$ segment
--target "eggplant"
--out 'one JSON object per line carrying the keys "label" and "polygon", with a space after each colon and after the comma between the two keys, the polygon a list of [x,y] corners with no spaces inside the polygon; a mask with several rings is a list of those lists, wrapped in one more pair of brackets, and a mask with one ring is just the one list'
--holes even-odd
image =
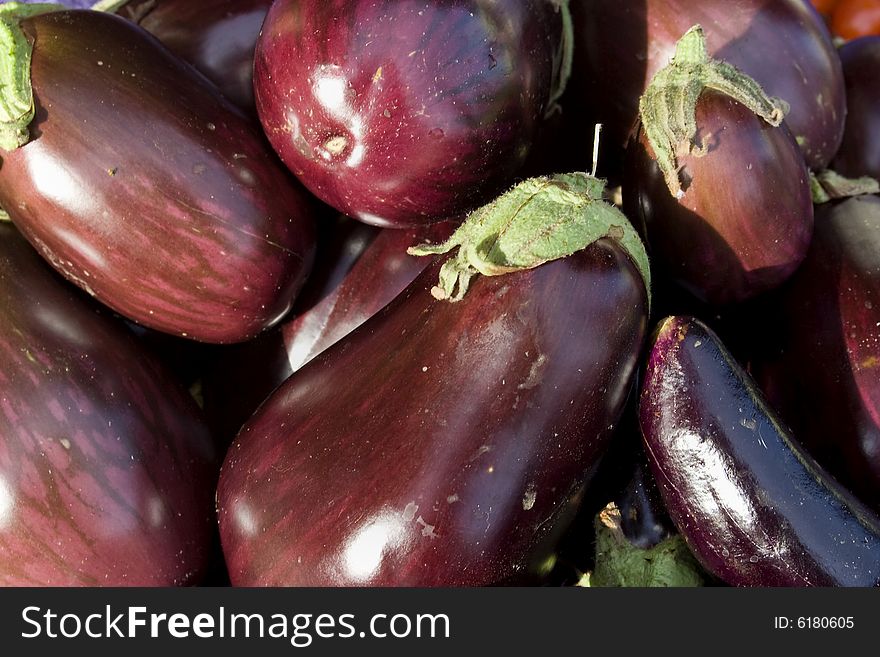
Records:
{"label": "eggplant", "polygon": [[43,14],[23,20],[21,27],[33,47],[30,75],[34,94],[35,119],[30,126],[31,140],[19,148],[3,152],[0,170],[0,204],[35,247],[61,274],[122,315],[151,328],[200,341],[223,343],[245,341],[278,321],[289,309],[312,264],[314,253],[313,201],[275,158],[255,124],[221,96],[214,86],[139,27],[119,17],[101,12],[71,10]]}
{"label": "eggplant", "polygon": [[[444,296],[447,275],[463,254],[493,238],[473,232],[456,257],[436,259],[410,286],[379,313],[303,367],[278,388],[243,427],[222,465],[217,498],[222,547],[233,585],[468,586],[541,581],[552,565],[554,548],[609,441],[625,403],[646,329],[648,306],[644,261],[626,235],[633,232],[622,215],[593,235],[597,240],[566,257],[506,273],[475,276],[463,296]],[[520,209],[545,230],[564,213],[552,198],[570,199],[568,183],[559,179],[531,186],[528,180],[498,202],[496,219]],[[461,229],[466,233],[482,219],[494,226],[485,212],[477,211]]]}
{"label": "eggplant", "polygon": [[763,338],[764,349],[757,353],[750,364],[766,396],[817,460],[873,509],[880,510],[880,383],[878,329],[880,325],[880,197],[869,195],[818,206],[815,237],[803,266],[778,296],[763,320],[775,329]]}
{"label": "eggplant", "polygon": [[642,232],[657,269],[700,301],[715,308],[743,302],[776,288],[791,276],[806,256],[813,230],[813,209],[809,175],[798,147],[785,122],[775,128],[738,101],[715,91],[704,91],[696,104],[696,126],[708,152],[683,155],[678,158],[684,183],[680,196],[673,196],[658,165],[656,155],[642,129],[627,149],[623,206]]}
{"label": "eggplant", "polygon": [[633,546],[643,550],[653,548],[675,533],[675,528],[664,506],[655,480],[646,459],[642,453],[633,467],[631,479],[615,501],[615,505],[620,514],[619,528],[622,536]]}
{"label": "eggplant", "polygon": [[416,230],[383,230],[345,217],[323,250],[319,247],[315,268],[289,316],[280,324],[254,340],[234,346],[216,358],[203,382],[205,408],[217,436],[234,437],[247,419],[275,388],[306,363],[379,311],[420,274],[430,264],[426,259],[408,255],[406,249],[424,239],[441,241],[449,237],[455,225],[444,222]]}
{"label": "eggplant", "polygon": [[609,176],[622,160],[621,156],[637,117],[639,99],[652,77],[669,59],[681,34],[698,23],[705,29],[711,56],[727,61],[757,80],[768,94],[784,99],[792,109],[785,119],[801,147],[810,169],[825,169],[840,145],[847,109],[841,65],[826,25],[806,1],[800,0],[702,0],[577,0],[572,3],[575,41],[573,75],[570,83],[572,134],[581,135],[580,152],[588,153],[592,130],[585,130],[580,126],[602,123],[605,129],[604,157]]}
{"label": "eggplant", "polygon": [[213,492],[220,464],[204,420],[190,396],[158,362],[148,356],[120,322],[53,271],[9,223],[0,225],[0,378],[3,393],[0,402],[0,584],[31,586],[168,586],[201,583],[209,567],[214,523]]}
{"label": "eggplant", "polygon": [[880,36],[867,36],[844,43],[838,51],[842,63],[847,101],[847,115],[842,143],[831,165],[837,172],[850,177],[867,176],[880,180]]}
{"label": "eggplant", "polygon": [[267,15],[256,49],[254,81],[257,110],[266,134],[283,161],[315,195],[348,216],[382,227],[411,227],[448,219],[459,219],[507,187],[525,162],[544,117],[552,110],[568,75],[571,40],[566,37],[568,0],[464,0],[422,2],[390,0],[276,0]]}
{"label": "eggplant", "polygon": [[640,421],[645,449],[669,514],[702,566],[731,586],[880,586],[880,520],[813,460],[768,405],[755,384],[706,325],[690,317],[668,317],[658,325],[649,354],[640,402]]}
{"label": "eggplant", "polygon": [[253,64],[256,41],[271,0],[170,0],[130,0],[114,11],[119,15],[135,22],[155,36],[176,55],[191,64],[217,85],[223,95],[238,106],[255,113],[253,86]]}

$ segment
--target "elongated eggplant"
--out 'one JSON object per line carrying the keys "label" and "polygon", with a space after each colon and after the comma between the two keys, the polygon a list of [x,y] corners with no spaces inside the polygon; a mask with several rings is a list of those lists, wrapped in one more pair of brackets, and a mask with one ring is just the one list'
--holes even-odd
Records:
{"label": "elongated eggplant", "polygon": [[566,36],[568,0],[463,0],[422,2],[390,0],[276,0],[268,13],[256,48],[254,81],[257,109],[266,134],[285,163],[315,195],[345,214],[379,226],[410,227],[445,219],[461,218],[509,185],[529,153],[538,128],[564,87],[571,42]]}
{"label": "elongated eggplant", "polygon": [[862,196],[818,207],[814,240],[803,265],[766,314],[766,320],[774,329],[774,336],[762,340],[766,347],[753,358],[752,366],[766,396],[816,458],[842,482],[875,509],[880,510],[880,343],[877,336],[880,323],[880,197]]}
{"label": "elongated eggplant", "polygon": [[[555,545],[608,442],[623,407],[646,330],[647,303],[645,270],[626,235],[634,233],[621,215],[594,235],[599,240],[567,257],[505,275],[477,276],[459,302],[445,296],[447,275],[472,248],[485,246],[487,235],[474,234],[455,258],[436,261],[387,307],[290,377],[246,424],[228,452],[221,473],[217,499],[223,547],[233,585],[399,585],[452,586],[534,581],[545,573]],[[563,214],[552,198],[572,199],[563,180],[533,185],[528,180],[496,205],[503,217],[527,205],[544,231]]]}
{"label": "elongated eggplant", "polygon": [[847,114],[843,140],[832,164],[833,168],[840,173],[852,177],[869,176],[880,180],[880,36],[867,36],[847,42],[838,51],[842,63],[847,101]]}
{"label": "elongated eggplant", "polygon": [[115,11],[118,15],[133,20],[156,37],[175,54],[190,63],[218,86],[223,95],[240,107],[255,112],[253,88],[253,61],[256,42],[262,24],[272,0],[150,0],[130,0]]}
{"label": "elongated eggplant", "polygon": [[[680,36],[693,25],[700,24],[705,29],[711,56],[731,63],[758,81],[768,94],[784,99],[792,108],[785,119],[800,145],[811,170],[825,169],[840,145],[847,108],[840,62],[825,24],[804,0],[714,0],[576,0],[572,5],[575,39],[575,63],[570,87],[572,98],[584,110],[569,113],[580,125],[601,122],[606,128],[605,153],[609,160],[625,146],[638,112],[639,98],[654,75],[669,59]],[[580,128],[586,154],[591,133]]]}
{"label": "elongated eggplant", "polygon": [[30,77],[34,94],[35,119],[29,127],[31,140],[22,147],[2,153],[0,172],[0,203],[23,233],[52,264],[70,280],[128,318],[155,329],[208,342],[235,342],[250,338],[277,321],[289,309],[311,266],[315,244],[311,200],[276,160],[255,125],[220,95],[216,88],[139,27],[119,17],[95,11],[59,11],[28,18],[20,24],[33,48]]}
{"label": "elongated eggplant", "polygon": [[703,566],[728,584],[738,586],[880,586],[880,519],[848,492],[812,459],[772,412],[756,386],[706,325],[689,317],[671,317],[662,321],[653,340],[641,396],[640,423],[649,461],[673,521]]}
{"label": "elongated eggplant", "polygon": [[10,224],[0,225],[0,460],[0,585],[164,586],[199,583],[208,568],[214,515],[212,494],[219,466],[204,420],[190,397],[108,312],[55,274]]}
{"label": "elongated eggplant", "polygon": [[319,247],[315,270],[297,300],[289,319],[254,340],[234,346],[217,358],[204,382],[205,408],[217,435],[232,438],[264,399],[280,384],[302,366],[384,307],[428,266],[429,260],[406,254],[407,248],[425,239],[442,241],[449,237],[455,225],[445,222],[414,230],[388,230],[347,219],[323,250]]}

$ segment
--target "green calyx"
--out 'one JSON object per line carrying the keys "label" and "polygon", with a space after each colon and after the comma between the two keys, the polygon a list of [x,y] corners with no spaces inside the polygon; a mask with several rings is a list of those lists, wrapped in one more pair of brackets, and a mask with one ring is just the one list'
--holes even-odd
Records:
{"label": "green calyx", "polygon": [[432,289],[432,295],[441,300],[458,301],[465,296],[471,279],[477,275],[496,276],[536,267],[544,263],[568,256],[603,238],[612,238],[620,244],[636,265],[642,275],[650,302],[651,279],[647,253],[641,240],[629,221],[616,207],[603,201],[604,181],[582,172],[526,179],[488,204],[473,212],[447,241],[440,245],[425,244],[407,249],[411,255],[446,254],[458,246],[458,253],[443,264],[439,277],[439,284]]}
{"label": "green calyx", "polygon": [[109,13],[114,13],[121,7],[129,3],[132,0],[100,0],[91,5],[91,10]]}
{"label": "green calyx", "polygon": [[699,587],[705,584],[704,572],[680,535],[674,534],[652,547],[645,549],[634,546],[626,538],[621,529],[620,511],[611,503],[598,514],[595,521],[596,535],[595,566],[593,571],[584,576],[578,585],[588,587]]}
{"label": "green calyx", "polygon": [[848,178],[841,175],[832,170],[824,170],[817,173],[810,172],[811,191],[814,204],[820,204],[839,199],[868,194],[875,194],[880,193],[880,182],[871,177]]}
{"label": "green calyx", "polygon": [[572,72],[575,40],[573,22],[570,7],[570,0],[548,0],[555,6],[560,14],[562,24],[561,59],[558,75],[554,80],[546,112],[548,116],[560,110],[559,101],[565,91]]}
{"label": "green calyx", "polygon": [[779,126],[790,107],[781,99],[769,97],[756,81],[726,62],[710,58],[702,26],[694,25],[677,43],[675,53],[670,63],[657,72],[640,100],[639,111],[640,119],[668,187],[673,196],[680,198],[683,193],[679,176],[678,157],[685,154],[705,155],[705,147],[697,144],[696,107],[698,99],[704,90],[711,89],[725,94],[738,101],[774,127]]}
{"label": "green calyx", "polygon": [[6,151],[14,150],[30,141],[29,127],[35,112],[30,74],[32,47],[20,26],[21,21],[32,16],[68,9],[62,5],[52,4],[26,4],[18,2],[8,2],[0,5],[0,148]]}

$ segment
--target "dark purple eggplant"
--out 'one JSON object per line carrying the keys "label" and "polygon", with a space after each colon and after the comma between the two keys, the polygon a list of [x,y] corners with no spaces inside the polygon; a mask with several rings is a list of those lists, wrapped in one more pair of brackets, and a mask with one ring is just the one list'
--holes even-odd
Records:
{"label": "dark purple eggplant", "polygon": [[847,101],[847,114],[843,140],[832,164],[833,169],[842,174],[853,177],[868,176],[880,180],[880,36],[867,36],[847,42],[838,51],[842,63]]}
{"label": "dark purple eggplant", "polygon": [[566,0],[460,0],[423,2],[391,0],[276,0],[266,18],[256,50],[254,79],[257,109],[267,135],[284,162],[318,197],[347,215],[380,226],[409,227],[463,216],[507,187],[528,156],[540,124],[553,106],[567,75]]}
{"label": "dark purple eggplant", "polygon": [[805,0],[701,0],[576,0],[572,5],[575,40],[575,60],[569,95],[581,110],[569,112],[583,144],[578,144],[587,159],[592,131],[582,129],[598,121],[605,126],[605,155],[610,159],[624,147],[637,116],[639,98],[656,72],[667,63],[680,36],[695,23],[705,28],[711,56],[729,62],[757,80],[768,94],[784,99],[792,108],[786,119],[812,170],[824,170],[838,149],[843,133],[846,105],[840,62],[825,24]]}
{"label": "dark purple eggplant", "polygon": [[324,249],[319,248],[315,269],[299,297],[289,318],[257,339],[232,347],[217,358],[204,382],[205,408],[214,425],[216,434],[233,437],[262,401],[281,383],[306,363],[382,309],[430,264],[427,259],[408,255],[406,249],[421,240],[444,241],[455,227],[447,221],[412,231],[383,230],[347,218]]}
{"label": "dark purple eggplant", "polygon": [[622,534],[630,544],[641,549],[651,549],[669,537],[676,531],[666,511],[655,480],[645,459],[640,455],[633,467],[631,479],[615,500],[615,505],[620,514],[619,528]]}
{"label": "dark purple eggplant", "polygon": [[880,197],[863,196],[817,207],[815,238],[803,265],[762,320],[774,328],[774,337],[763,336],[765,347],[751,364],[766,396],[815,457],[843,483],[874,508],[880,511],[880,339]]}
{"label": "dark purple eggplant", "polygon": [[199,409],[183,388],[139,346],[120,322],[53,272],[10,224],[0,224],[0,475],[0,585],[57,586],[167,586],[200,583],[208,568],[214,522],[213,494],[219,463]]}
{"label": "dark purple eggplant", "polygon": [[218,86],[223,95],[238,106],[255,112],[253,88],[253,65],[255,45],[261,26],[272,0],[145,0],[130,0],[114,12],[135,22],[155,36],[175,54],[190,63]]}
{"label": "dark purple eggplant", "polygon": [[655,335],[642,388],[640,418],[646,452],[670,516],[703,566],[726,583],[737,586],[880,586],[880,519],[848,492],[810,457],[771,410],[756,386],[706,325],[688,317],[670,317],[661,322]]}
{"label": "dark purple eggplant", "polygon": [[39,251],[69,279],[124,316],[152,328],[206,342],[237,342],[253,337],[285,315],[311,266],[315,244],[311,200],[277,161],[254,125],[207,81],[139,27],[119,17],[95,11],[59,11],[30,18],[21,23],[27,37],[34,43],[31,73],[36,114],[30,129],[32,141],[3,155],[0,170],[0,204]]}
{"label": "dark purple eggplant", "polygon": [[[437,260],[388,306],[288,378],[247,422],[229,451],[221,472],[217,498],[222,542],[233,585],[372,585],[455,586],[537,581],[548,572],[556,545],[605,450],[624,406],[645,333],[648,307],[644,264],[624,232],[636,233],[624,222],[593,234],[596,241],[570,255],[525,270],[475,277],[463,298],[441,295],[437,283],[446,291],[446,274],[458,258]],[[471,218],[491,226],[493,209],[525,215],[536,207],[539,230],[559,219],[551,194],[569,198],[565,181],[550,181],[548,195],[510,195]],[[485,247],[485,235],[472,233],[458,255]]]}
{"label": "dark purple eggplant", "polygon": [[705,304],[716,306],[742,302],[777,287],[790,277],[806,255],[813,229],[813,211],[809,175],[795,140],[784,123],[775,128],[731,97],[712,91],[704,91],[695,107],[699,138],[707,153],[679,155],[680,175],[685,182],[679,197],[672,196],[643,130],[628,148],[624,189],[624,207],[642,231],[655,266]]}

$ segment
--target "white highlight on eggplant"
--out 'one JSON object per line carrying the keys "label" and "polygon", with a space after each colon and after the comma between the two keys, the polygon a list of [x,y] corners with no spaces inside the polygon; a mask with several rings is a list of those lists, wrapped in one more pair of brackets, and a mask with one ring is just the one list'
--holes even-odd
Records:
{"label": "white highlight on eggplant", "polygon": [[13,519],[14,497],[11,489],[2,476],[0,476],[0,529],[5,529]]}
{"label": "white highlight on eggplant", "polygon": [[44,149],[38,138],[30,143],[30,155],[27,166],[37,192],[61,206],[81,214],[89,208],[80,207],[82,203],[89,203],[90,194],[83,194],[82,190],[86,188],[69,169],[65,168],[52,154]]}
{"label": "white highlight on eggplant", "polygon": [[349,540],[343,552],[343,562],[346,573],[354,582],[365,582],[378,573],[381,567],[384,555],[396,546],[402,534],[403,526],[399,513],[386,513],[364,526]]}
{"label": "white highlight on eggplant", "polygon": [[249,505],[241,501],[237,501],[233,509],[233,513],[235,521],[235,526],[241,531],[248,536],[253,537],[258,534],[259,528],[255,515]]}

